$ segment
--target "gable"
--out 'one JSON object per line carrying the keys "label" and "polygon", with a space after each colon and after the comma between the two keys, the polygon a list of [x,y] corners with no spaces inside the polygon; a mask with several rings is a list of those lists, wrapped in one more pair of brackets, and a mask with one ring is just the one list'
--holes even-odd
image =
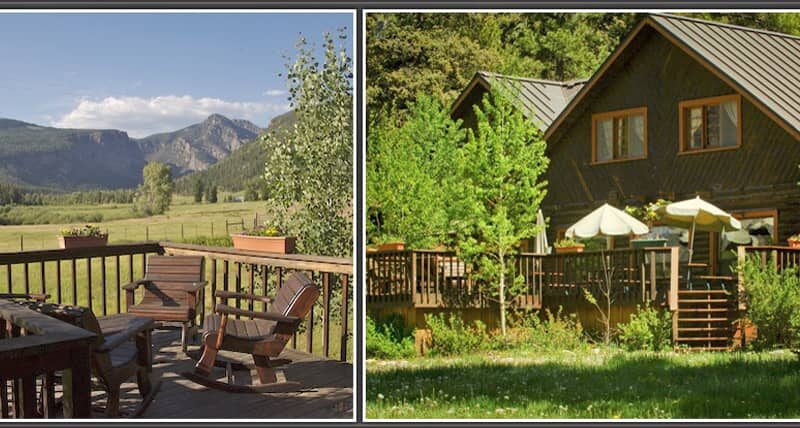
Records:
{"label": "gable", "polygon": [[657,34],[681,50],[710,72],[730,86],[800,141],[800,78],[796,71],[800,65],[800,38],[769,32],[668,15],[650,15],[643,19],[563,110],[546,131],[545,137],[551,144],[559,139],[563,128],[570,125],[576,112],[580,112],[584,104],[597,95],[619,71],[624,69],[628,61]]}
{"label": "gable", "polygon": [[544,132],[582,86],[584,81],[579,81],[560,82],[513,76],[506,76],[479,70],[451,108],[451,117],[455,119],[462,119],[465,127],[473,127],[475,119],[474,106],[480,104],[482,97],[494,87],[499,88],[511,97],[512,104],[528,119],[532,121]]}
{"label": "gable", "polygon": [[[548,155],[551,161],[547,176],[549,187],[545,205],[562,207],[590,205],[599,201],[612,200],[618,205],[634,200],[653,200],[665,193],[689,197],[699,192],[738,194],[753,189],[794,187],[799,177],[797,166],[800,162],[800,152],[795,144],[797,140],[754,104],[742,97],[742,146],[734,149],[707,153],[679,154],[679,105],[682,101],[736,94],[736,90],[666,38],[655,32],[649,32],[646,41],[637,47],[636,53],[620,63],[621,67],[613,72],[606,81],[598,83],[593,90],[570,115],[569,121],[561,125],[557,141],[548,141]],[[647,106],[648,156],[644,159],[601,164],[592,163],[592,114]]]}

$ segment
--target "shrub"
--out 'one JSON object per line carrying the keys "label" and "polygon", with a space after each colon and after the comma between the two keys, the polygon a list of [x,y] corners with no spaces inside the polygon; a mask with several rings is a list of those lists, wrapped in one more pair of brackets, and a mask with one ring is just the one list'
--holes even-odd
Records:
{"label": "shrub", "polygon": [[757,326],[758,334],[752,345],[758,347],[790,347],[800,345],[800,278],[798,269],[794,265],[777,272],[771,259],[766,264],[762,264],[757,258],[748,258],[740,268],[744,276],[745,282],[745,298],[747,302],[747,317]]}
{"label": "shrub", "polygon": [[429,350],[431,355],[440,355],[444,356],[471,353],[481,349],[490,346],[489,339],[485,324],[480,321],[475,321],[472,326],[468,326],[463,320],[460,314],[450,313],[448,318],[445,314],[431,315],[425,315],[426,322],[431,331],[431,341]]}
{"label": "shrub", "polygon": [[526,343],[528,347],[538,351],[575,350],[587,347],[588,344],[585,338],[583,328],[575,313],[568,316],[562,315],[562,308],[560,305],[555,314],[549,309],[545,309],[544,316],[537,312],[525,320],[525,325],[527,332],[527,336]]}
{"label": "shrub", "polygon": [[620,332],[619,339],[624,348],[630,351],[640,350],[659,351],[668,349],[671,341],[671,314],[667,311],[661,311],[655,308],[649,306],[641,307],[637,304],[637,311],[631,315],[629,323],[623,323],[618,325]]}
{"label": "shrub", "polygon": [[366,329],[366,354],[367,358],[389,359],[412,358],[416,355],[413,333],[403,325],[402,317],[395,315],[391,315],[377,324],[371,317],[367,316]]}

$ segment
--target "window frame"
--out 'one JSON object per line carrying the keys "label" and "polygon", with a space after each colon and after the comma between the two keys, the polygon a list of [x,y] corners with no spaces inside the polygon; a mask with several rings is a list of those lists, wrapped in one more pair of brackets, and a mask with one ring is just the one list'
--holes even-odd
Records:
{"label": "window frame", "polygon": [[[741,94],[730,94],[721,96],[709,97],[680,101],[678,106],[679,122],[679,146],[678,155],[685,155],[739,149],[742,144],[743,116]],[[688,148],[689,140],[688,129],[687,110],[694,108],[701,107],[703,112],[701,116],[703,139],[707,140],[706,133],[707,126],[705,108],[709,106],[718,105],[732,100],[735,101],[737,106],[737,144],[732,146],[703,147],[696,149],[692,149]],[[704,145],[708,141],[703,141]]]}
{"label": "window frame", "polygon": [[[591,139],[591,150],[592,152],[591,165],[597,165],[648,159],[648,112],[647,106],[638,107],[592,114]],[[636,116],[640,114],[643,118],[643,153],[641,156],[620,158],[616,159],[598,160],[598,143],[597,134],[599,121],[604,120],[611,119],[613,124],[618,119],[626,117]],[[612,152],[614,152],[618,141],[612,141]],[[612,138],[616,138],[616,132],[612,132]]]}

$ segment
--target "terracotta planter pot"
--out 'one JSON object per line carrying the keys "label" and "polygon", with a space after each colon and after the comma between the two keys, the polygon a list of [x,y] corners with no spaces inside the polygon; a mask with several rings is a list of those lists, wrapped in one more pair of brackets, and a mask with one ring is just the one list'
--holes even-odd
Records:
{"label": "terracotta planter pot", "polygon": [[788,245],[789,243],[790,248],[800,248],[800,240],[788,240]]}
{"label": "terracotta planter pot", "polygon": [[63,249],[94,247],[103,246],[107,245],[108,234],[97,236],[58,236],[59,243],[59,247]]}
{"label": "terracotta planter pot", "polygon": [[579,253],[583,252],[585,248],[585,245],[581,244],[578,245],[566,247],[557,247],[555,248],[556,254]]}
{"label": "terracotta planter pot", "polygon": [[404,242],[388,242],[390,243],[385,243],[378,245],[378,251],[399,251],[404,250],[405,246]]}
{"label": "terracotta planter pot", "polygon": [[231,234],[233,245],[236,249],[287,254],[294,253],[295,249],[296,237],[283,237],[251,236],[239,234]]}

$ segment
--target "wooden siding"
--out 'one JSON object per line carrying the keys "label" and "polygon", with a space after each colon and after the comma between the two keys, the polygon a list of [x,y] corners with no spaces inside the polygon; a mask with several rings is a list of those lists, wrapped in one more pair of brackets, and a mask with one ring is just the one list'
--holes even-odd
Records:
{"label": "wooden siding", "polygon": [[[564,125],[548,143],[551,162],[547,177],[549,184],[548,195],[543,204],[545,215],[551,217],[551,231],[568,226],[605,200],[620,207],[626,204],[640,204],[661,197],[677,200],[698,194],[728,211],[777,209],[778,213],[778,240],[783,241],[791,234],[800,230],[800,216],[798,212],[800,148],[796,139],[746,99],[742,99],[742,145],[739,149],[679,156],[679,105],[681,101],[734,94],[735,90],[659,34],[651,30],[640,32],[636,54],[628,56],[606,76],[571,114]],[[642,106],[648,106],[648,158],[642,161],[592,165],[591,114]],[[708,248],[697,251],[704,259],[708,257]]]}

